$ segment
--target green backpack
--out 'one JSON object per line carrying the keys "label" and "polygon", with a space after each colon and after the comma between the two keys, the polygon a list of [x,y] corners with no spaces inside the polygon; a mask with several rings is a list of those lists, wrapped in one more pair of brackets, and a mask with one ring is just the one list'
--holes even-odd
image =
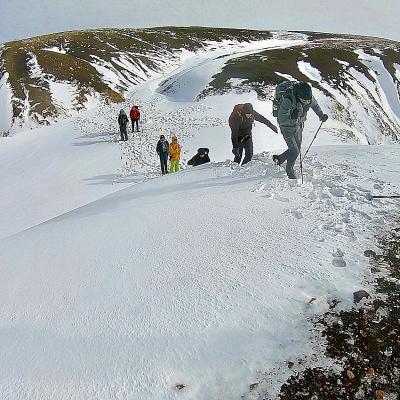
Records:
{"label": "green backpack", "polygon": [[291,98],[291,96],[293,93],[293,89],[295,85],[298,82],[292,81],[283,81],[276,86],[275,91],[275,96],[273,100],[273,111],[272,113],[274,117],[278,116],[279,109],[282,102],[285,97]]}

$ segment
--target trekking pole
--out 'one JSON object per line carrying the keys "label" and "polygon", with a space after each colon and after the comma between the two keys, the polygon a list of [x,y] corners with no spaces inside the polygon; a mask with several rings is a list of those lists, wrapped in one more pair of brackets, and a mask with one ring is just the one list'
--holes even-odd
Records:
{"label": "trekking pole", "polygon": [[367,194],[367,196],[366,196],[368,200],[377,199],[382,198],[383,199],[400,198],[400,195],[375,195]]}
{"label": "trekking pole", "polygon": [[301,146],[299,146],[299,150],[300,162],[300,168],[301,174],[302,184],[304,183],[303,174],[303,165],[302,161],[303,161],[301,153]]}
{"label": "trekking pole", "polygon": [[379,195],[377,196],[372,196],[372,198],[400,198],[400,195],[391,195],[385,196]]}
{"label": "trekking pole", "polygon": [[312,140],[303,157],[301,160],[301,164],[302,166],[302,162],[306,156],[312,145],[317,136],[317,135],[321,128],[324,122],[321,122],[321,123]]}

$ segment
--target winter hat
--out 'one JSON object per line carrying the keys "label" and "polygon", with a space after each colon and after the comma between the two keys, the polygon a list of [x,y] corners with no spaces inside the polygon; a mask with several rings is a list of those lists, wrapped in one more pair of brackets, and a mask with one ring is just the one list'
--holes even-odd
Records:
{"label": "winter hat", "polygon": [[164,135],[160,135],[160,139],[165,139],[165,136]]}
{"label": "winter hat", "polygon": [[307,100],[312,100],[312,93],[311,86],[308,84],[304,82],[299,82],[295,87],[295,95],[299,98],[301,98]]}
{"label": "winter hat", "polygon": [[252,114],[253,112],[253,107],[251,103],[245,103],[243,107],[242,112],[244,114]]}

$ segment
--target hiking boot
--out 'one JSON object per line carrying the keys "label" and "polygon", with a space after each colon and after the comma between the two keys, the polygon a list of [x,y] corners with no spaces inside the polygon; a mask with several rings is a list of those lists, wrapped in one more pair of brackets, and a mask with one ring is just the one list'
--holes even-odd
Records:
{"label": "hiking boot", "polygon": [[278,155],[274,155],[273,154],[272,159],[275,165],[279,165],[277,166],[281,165],[279,158],[279,156]]}
{"label": "hiking boot", "polygon": [[296,175],[294,173],[290,173],[287,175],[288,179],[297,179]]}

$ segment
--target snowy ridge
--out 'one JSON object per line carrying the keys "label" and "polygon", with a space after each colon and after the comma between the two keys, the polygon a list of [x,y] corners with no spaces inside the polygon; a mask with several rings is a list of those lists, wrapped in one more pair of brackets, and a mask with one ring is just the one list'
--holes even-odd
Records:
{"label": "snowy ridge", "polygon": [[[11,91],[12,117],[2,121],[2,134],[6,135],[42,124],[49,124],[105,102],[123,102],[126,94],[143,82],[164,76],[179,69],[160,84],[159,93],[172,96],[177,101],[189,101],[218,93],[256,91],[260,100],[271,101],[274,87],[281,79],[308,80],[314,87],[321,103],[328,105],[337,123],[336,134],[346,140],[357,140],[361,143],[379,144],[388,141],[397,141],[400,134],[400,121],[399,78],[400,52],[397,42],[350,36],[306,33],[266,32],[204,28],[155,28],[144,30],[101,30],[74,32],[58,36],[51,35],[6,45],[2,54],[2,71],[7,74],[8,87]],[[17,61],[26,63],[26,75],[15,76],[10,66]],[[1,96],[4,107],[9,110],[8,97]],[[205,66],[210,72],[204,75]],[[201,69],[201,81],[197,73]],[[12,47],[19,43],[18,50]],[[191,58],[191,67],[186,61]],[[57,64],[64,66],[60,71]],[[186,70],[179,68],[185,64]]]}
{"label": "snowy ridge", "polygon": [[[338,63],[347,70],[341,85],[333,86],[322,68],[316,68],[312,58],[298,60],[303,45],[289,40],[305,40],[303,33],[275,46],[282,36],[263,41],[230,42],[205,52],[182,51],[180,63],[167,74],[134,86],[121,103],[101,104],[57,123],[1,138],[0,155],[0,186],[0,238],[0,398],[18,400],[116,399],[125,400],[251,400],[276,396],[289,375],[309,366],[336,367],[324,355],[324,342],[313,329],[312,321],[336,302],[338,310],[353,307],[353,291],[365,289],[375,298],[366,250],[376,250],[376,235],[391,229],[398,217],[399,199],[371,199],[371,195],[400,194],[399,144],[365,145],[370,142],[390,141],[384,129],[396,122],[396,101],[389,77],[382,72],[375,75],[360,60]],[[230,69],[245,61],[246,69],[261,58],[263,72],[274,55],[294,51],[293,70],[273,70],[274,78],[308,76],[323,110],[330,114],[304,162],[304,184],[286,178],[285,170],[272,164],[271,156],[286,147],[283,138],[257,122],[253,129],[255,157],[244,168],[232,163],[230,132],[226,121],[235,103],[251,102],[255,109],[271,120],[270,85],[253,85],[257,77],[232,77]],[[160,134],[177,135],[182,147],[181,172],[161,177],[155,147]],[[120,142],[116,117],[121,107],[128,111],[131,104],[138,104],[142,113],[140,133],[128,131],[129,141]],[[186,163],[200,147],[210,147],[211,164],[188,169]],[[303,137],[303,148],[307,147],[321,122],[310,110]],[[32,72],[36,81],[47,78],[39,53],[32,52]],[[219,89],[218,79],[240,85],[239,89],[198,94],[202,85]],[[65,57],[75,44],[67,40],[55,53],[47,43],[45,52]],[[10,97],[12,76],[2,75],[1,98]],[[305,361],[289,371],[287,361],[299,358]],[[26,92],[24,113],[31,107],[31,91]],[[351,118],[366,107],[362,120]],[[61,104],[63,87],[55,97]],[[368,56],[363,53],[363,62],[369,65]],[[349,109],[340,113],[339,103]]]}
{"label": "snowy ridge", "polygon": [[[297,37],[299,38],[287,38],[283,39],[275,38],[262,41],[240,43],[236,41],[223,41],[220,43],[207,43],[212,53],[210,51],[200,54],[196,54],[196,57],[191,56],[191,63],[185,63],[185,68],[180,68],[159,84],[159,92],[170,97],[175,101],[194,101],[207,86],[214,76],[221,71],[223,66],[227,63],[236,58],[261,52],[268,49],[285,48],[302,45],[306,43],[306,38]],[[209,74],[204,74],[207,69]]]}
{"label": "snowy ridge", "polygon": [[[11,103],[13,111],[11,123],[2,133],[3,136],[35,126],[53,123],[64,116],[67,111],[68,117],[83,109],[90,109],[93,104],[98,105],[102,102],[122,102],[123,93],[132,89],[135,85],[162,75],[177,67],[189,54],[193,56],[199,51],[203,52],[217,47],[220,41],[236,43],[240,41],[252,41],[270,36],[269,32],[252,33],[252,31],[194,28],[192,31],[186,28],[156,28],[132,30],[115,29],[69,32],[62,34],[49,35],[5,44],[0,61],[0,71],[2,75],[7,72],[12,75],[8,80],[13,95]],[[72,86],[66,89],[72,96],[72,102],[70,96],[60,96],[59,87],[54,90],[54,82]],[[16,74],[13,67],[18,62],[25,66]]]}

